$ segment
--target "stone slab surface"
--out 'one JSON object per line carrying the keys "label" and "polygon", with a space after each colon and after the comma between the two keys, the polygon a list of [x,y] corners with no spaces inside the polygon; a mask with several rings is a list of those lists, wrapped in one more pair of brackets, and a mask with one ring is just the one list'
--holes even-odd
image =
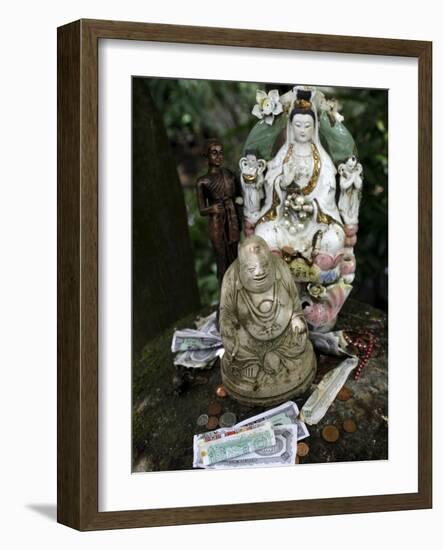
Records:
{"label": "stone slab surface", "polygon": [[[206,315],[210,310],[203,310],[181,320],[147,345],[134,364],[133,373],[133,471],[192,470],[192,447],[193,435],[205,430],[197,425],[198,416],[207,412],[210,402],[217,401],[222,405],[222,413],[229,411],[235,413],[239,422],[267,409],[260,407],[244,407],[228,397],[222,398],[216,396],[215,389],[221,382],[219,365],[197,372],[193,380],[187,383],[179,394],[174,390],[173,379],[177,369],[173,364],[173,355],[169,349],[174,328],[192,328],[197,314]],[[346,384],[352,391],[352,397],[346,401],[336,399],[321,422],[315,426],[309,426],[310,436],[304,440],[310,447],[309,455],[301,459],[301,464],[364,460],[386,460],[388,456],[388,394],[387,315],[379,310],[349,299],[340,314],[336,329],[359,331],[370,330],[376,338],[374,351],[359,380],[354,380],[352,372]],[[339,439],[334,443],[327,443],[321,436],[321,429],[328,424],[335,425],[339,431]],[[318,379],[340,361],[335,358],[318,356]],[[346,433],[343,428],[343,421],[353,419],[359,429],[354,433]],[[309,396],[309,392],[295,402],[300,408]]]}

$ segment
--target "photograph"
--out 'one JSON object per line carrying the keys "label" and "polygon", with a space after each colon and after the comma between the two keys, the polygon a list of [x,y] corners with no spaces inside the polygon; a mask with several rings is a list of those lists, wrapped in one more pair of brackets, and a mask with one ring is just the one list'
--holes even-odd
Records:
{"label": "photograph", "polygon": [[388,460],[388,453],[388,98],[388,89],[330,86],[326,83],[249,82],[132,76],[132,472],[279,467],[298,467],[314,463]]}

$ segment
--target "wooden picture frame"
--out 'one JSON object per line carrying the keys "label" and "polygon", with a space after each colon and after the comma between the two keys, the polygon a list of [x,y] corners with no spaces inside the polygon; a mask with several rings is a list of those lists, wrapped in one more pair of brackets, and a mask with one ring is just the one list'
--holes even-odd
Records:
{"label": "wooden picture frame", "polygon": [[[92,20],[80,20],[58,28],[58,522],[80,530],[92,530],[339,514],[430,508],[432,504],[432,375],[431,368],[432,346],[432,108],[432,46],[431,42],[357,37],[321,35]],[[418,196],[419,232],[419,293],[418,460],[418,491],[414,493],[287,501],[109,512],[98,512],[98,184],[98,43],[100,39],[116,39],[295,50],[418,58],[419,113],[418,130],[419,137]]]}

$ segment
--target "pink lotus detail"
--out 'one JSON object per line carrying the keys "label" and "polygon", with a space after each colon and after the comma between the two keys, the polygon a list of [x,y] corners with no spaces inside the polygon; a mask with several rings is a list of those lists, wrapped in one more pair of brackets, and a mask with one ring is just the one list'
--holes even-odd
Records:
{"label": "pink lotus detail", "polygon": [[344,227],[345,232],[346,236],[351,237],[356,235],[359,227],[358,224],[346,224]]}
{"label": "pink lotus detail", "polygon": [[354,236],[348,237],[346,237],[345,242],[345,246],[348,247],[354,247],[356,244],[357,240],[357,236],[355,234]]}
{"label": "pink lotus detail", "polygon": [[340,261],[341,261],[344,254],[343,252],[337,254],[337,255],[333,256],[330,254],[321,252],[317,253],[314,259],[314,263],[323,271],[328,271],[332,269],[337,266]]}
{"label": "pink lotus detail", "polygon": [[350,274],[354,273],[356,268],[356,262],[355,257],[354,255],[350,255],[348,256],[344,256],[340,265],[341,274],[343,275]]}
{"label": "pink lotus detail", "polygon": [[314,330],[324,331],[332,328],[335,323],[335,320],[340,310],[352,289],[352,286],[344,283],[338,283],[327,287],[325,296],[318,302],[310,301],[310,305],[306,306],[303,311],[306,319],[309,324],[313,326]]}

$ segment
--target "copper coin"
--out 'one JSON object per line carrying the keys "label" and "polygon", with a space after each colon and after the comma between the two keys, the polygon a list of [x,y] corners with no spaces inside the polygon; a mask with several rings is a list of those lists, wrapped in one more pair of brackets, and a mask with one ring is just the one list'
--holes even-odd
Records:
{"label": "copper coin", "polygon": [[216,389],[216,394],[218,397],[222,397],[222,398],[227,396],[227,394],[226,390],[223,385],[218,385]]}
{"label": "copper coin", "polygon": [[337,441],[339,438],[339,430],[333,425],[328,425],[323,428],[321,433],[322,437],[325,441],[330,442],[332,443]]}
{"label": "copper coin", "polygon": [[355,433],[357,430],[358,429],[356,424],[354,420],[350,419],[343,421],[343,429],[348,433]]}
{"label": "copper coin", "polygon": [[300,442],[297,446],[297,456],[302,457],[304,457],[308,455],[309,453],[309,446],[308,444],[304,442]]}
{"label": "copper coin", "polygon": [[214,416],[210,416],[206,425],[207,429],[212,430],[216,429],[218,426],[218,418]]}
{"label": "copper coin", "polygon": [[349,387],[345,386],[341,388],[337,395],[337,399],[341,401],[345,401],[349,400],[352,396],[353,394],[352,390]]}
{"label": "copper coin", "polygon": [[208,414],[211,416],[219,416],[222,411],[222,407],[220,403],[213,401],[215,402],[210,403],[208,407]]}
{"label": "copper coin", "polygon": [[200,376],[196,376],[193,381],[194,384],[197,385],[204,385],[208,383],[209,381],[207,377]]}

